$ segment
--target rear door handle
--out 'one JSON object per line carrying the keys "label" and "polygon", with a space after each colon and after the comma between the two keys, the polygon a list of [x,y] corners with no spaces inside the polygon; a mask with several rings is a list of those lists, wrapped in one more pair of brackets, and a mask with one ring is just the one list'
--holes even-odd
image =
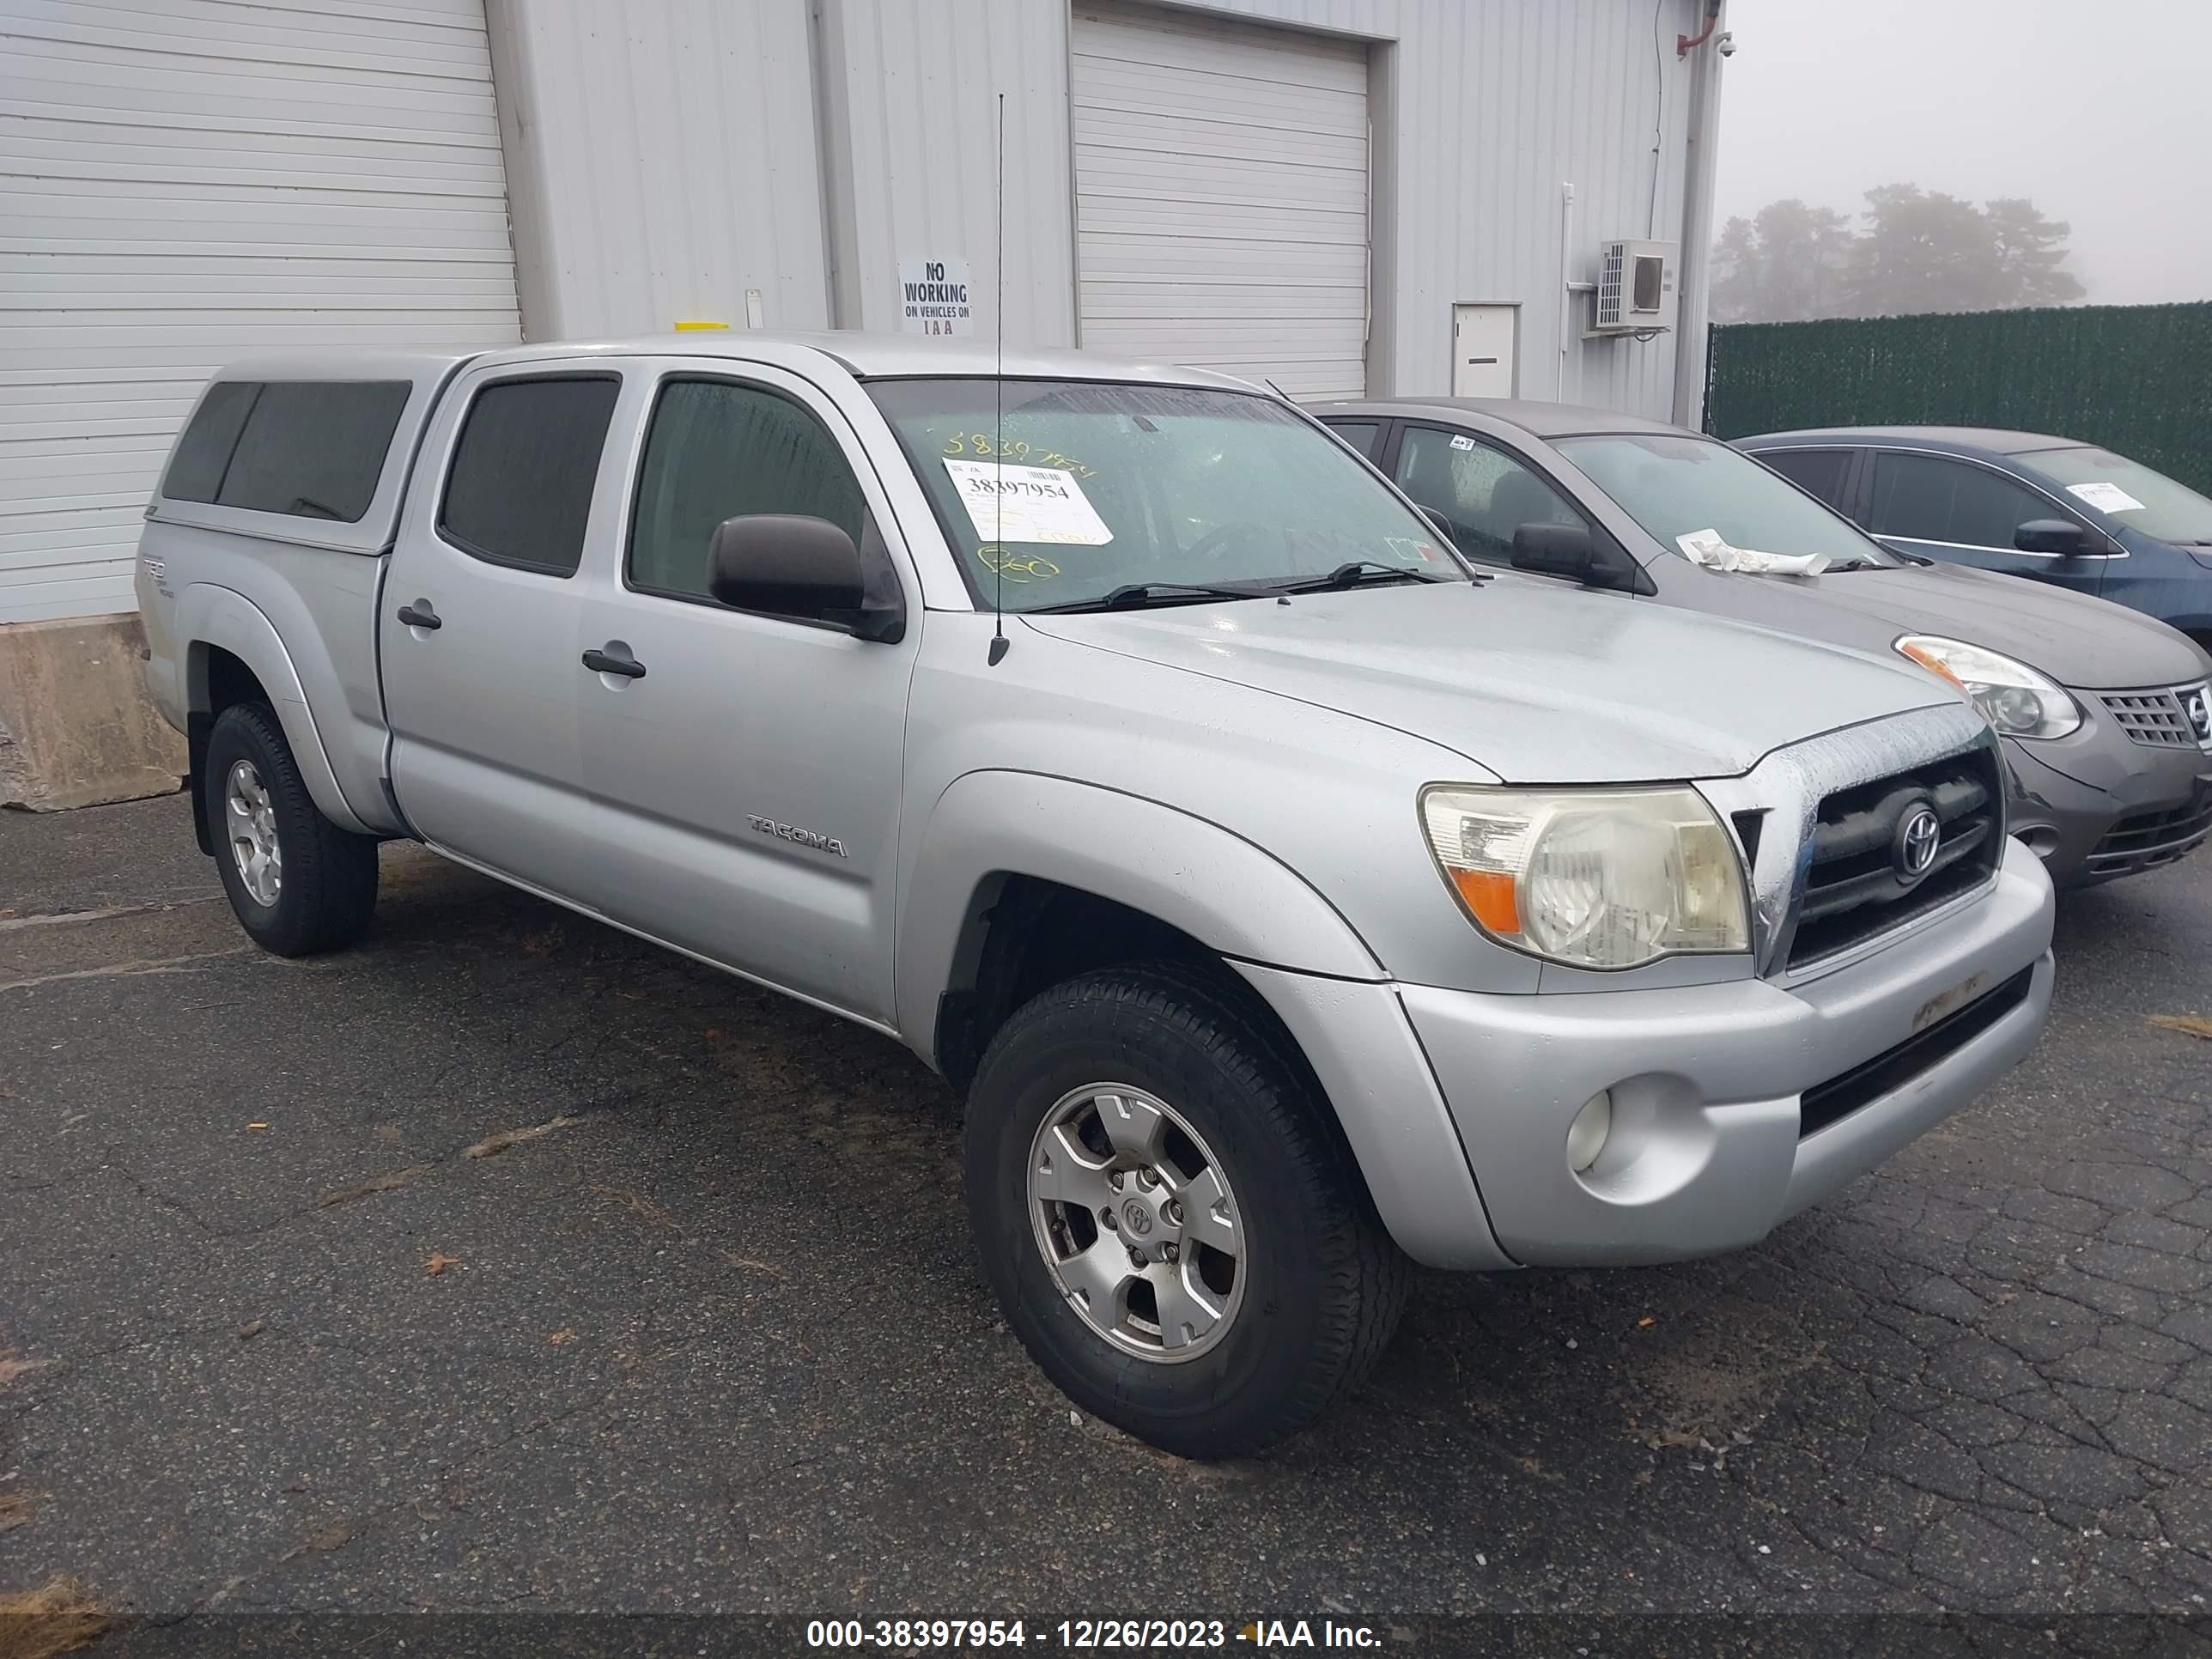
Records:
{"label": "rear door handle", "polygon": [[442,626],[442,622],[427,600],[419,600],[399,607],[396,614],[398,621],[409,627],[434,631]]}
{"label": "rear door handle", "polygon": [[642,664],[626,657],[615,657],[600,649],[587,649],[582,653],[580,660],[585,667],[593,672],[615,675],[635,680],[643,678],[647,672]]}

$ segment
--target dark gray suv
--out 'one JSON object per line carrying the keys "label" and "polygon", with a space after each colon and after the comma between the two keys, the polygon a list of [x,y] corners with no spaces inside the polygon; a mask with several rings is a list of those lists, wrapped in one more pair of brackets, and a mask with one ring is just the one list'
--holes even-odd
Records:
{"label": "dark gray suv", "polygon": [[[2090,884],[2172,862],[2196,848],[2212,828],[2212,659],[2175,629],[2115,604],[1963,566],[1942,565],[1880,545],[1808,491],[1726,444],[1671,426],[1600,410],[1510,400],[1428,398],[1322,405],[1313,411],[1398,483],[1473,560],[1620,592],[1623,604],[1661,603],[1734,617],[1796,635],[1905,657],[1965,686],[2002,738],[2014,775],[2010,825],[2063,885]],[[1785,574],[1817,561],[1814,574]]]}

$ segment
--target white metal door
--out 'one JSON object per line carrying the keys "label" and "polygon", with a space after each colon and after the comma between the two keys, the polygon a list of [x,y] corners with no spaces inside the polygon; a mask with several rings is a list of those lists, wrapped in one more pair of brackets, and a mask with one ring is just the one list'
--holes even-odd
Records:
{"label": "white metal door", "polygon": [[1518,307],[1508,304],[1460,304],[1454,307],[1452,395],[1455,397],[1510,398],[1516,393]]}
{"label": "white metal door", "polygon": [[1142,9],[1079,5],[1073,18],[1073,88],[1082,344],[1094,349],[1210,367],[1275,384],[1297,398],[1363,396],[1369,307],[1368,66],[1364,46],[1336,39]]}
{"label": "white metal door", "polygon": [[518,339],[514,269],[482,0],[409,0],[405,7],[307,0],[273,6],[226,0],[0,0],[0,623],[129,611],[137,525],[173,434],[213,368],[254,350],[328,344],[471,345]]}

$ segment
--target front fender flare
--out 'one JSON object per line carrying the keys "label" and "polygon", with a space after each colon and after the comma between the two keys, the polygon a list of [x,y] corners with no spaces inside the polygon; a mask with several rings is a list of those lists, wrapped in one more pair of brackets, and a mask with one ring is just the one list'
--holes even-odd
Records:
{"label": "front fender flare", "polygon": [[307,787],[320,811],[342,828],[362,835],[376,833],[347,803],[331,763],[293,660],[275,626],[260,609],[237,591],[207,582],[187,586],[178,599],[175,617],[176,637],[185,644],[188,708],[198,714],[209,712],[205,665],[194,648],[203,645],[217,647],[236,657],[252,671],[267,693]]}
{"label": "front fender flare", "polygon": [[940,797],[918,835],[902,881],[895,991],[902,1033],[935,1065],[938,1000],[969,963],[961,959],[976,900],[1006,874],[1048,879],[1123,904],[1173,927],[1223,956],[1273,1008],[1315,1071],[1386,1227],[1407,1253],[1432,1266],[1492,1270],[1515,1266],[1496,1243],[1459,1138],[1429,1065],[1383,966],[1352,924],[1298,873],[1260,847],[1216,823],[1145,799],[1048,775],[988,770],[962,775]]}
{"label": "front fender flare", "polygon": [[1348,980],[1381,982],[1387,972],[1351,924],[1301,876],[1259,846],[1209,821],[1137,796],[1048,775],[990,769],[964,774],[945,789],[921,828],[899,888],[904,897],[897,930],[895,991],[899,1027],[933,1064],[938,1000],[952,982],[973,897],[991,877],[1012,874],[1050,880],[1119,902],[1177,928],[1228,958]]}

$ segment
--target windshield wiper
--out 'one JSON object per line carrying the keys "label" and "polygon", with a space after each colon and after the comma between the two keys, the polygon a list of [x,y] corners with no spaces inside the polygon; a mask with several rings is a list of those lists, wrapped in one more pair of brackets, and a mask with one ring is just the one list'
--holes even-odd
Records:
{"label": "windshield wiper", "polygon": [[1405,580],[1427,583],[1449,580],[1443,576],[1413,568],[1365,559],[1356,559],[1340,565],[1326,575],[1282,584],[1280,592],[1303,592],[1352,587],[1376,579]]}
{"label": "windshield wiper", "polygon": [[1269,584],[1232,585],[1156,581],[1123,584],[1099,598],[1030,608],[1029,614],[1066,613],[1143,608],[1157,603],[1207,599],[1252,599],[1275,596],[1281,590]]}
{"label": "windshield wiper", "polygon": [[1873,560],[1863,557],[1853,558],[1827,566],[1826,574],[1838,574],[1887,568]]}

